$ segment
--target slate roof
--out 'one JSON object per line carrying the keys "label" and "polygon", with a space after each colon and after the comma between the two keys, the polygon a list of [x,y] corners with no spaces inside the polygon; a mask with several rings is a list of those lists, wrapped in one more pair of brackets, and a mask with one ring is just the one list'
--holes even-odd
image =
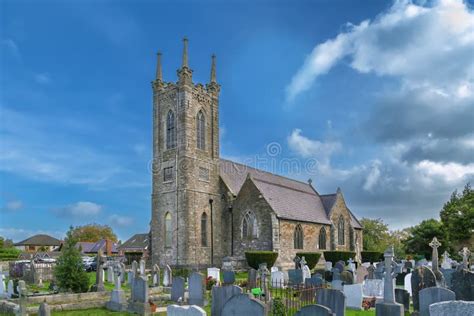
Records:
{"label": "slate roof", "polygon": [[[331,224],[329,217],[330,210],[336,200],[336,194],[324,195],[320,196],[310,184],[288,178],[224,159],[220,159],[220,175],[222,180],[230,190],[232,194],[237,195],[249,174],[256,186],[270,206],[279,218],[300,221],[313,222],[325,224]],[[351,215],[351,223],[356,228],[363,228],[353,214],[349,211]]]}
{"label": "slate roof", "polygon": [[76,247],[76,248],[80,249],[82,253],[89,253],[93,252],[90,250],[94,247],[95,243],[96,242],[77,242]]}
{"label": "slate roof", "polygon": [[[107,240],[103,239],[96,242],[78,242],[76,245],[77,248],[81,247],[82,254],[83,253],[97,253],[101,248],[104,253],[106,250],[106,241]],[[117,243],[112,243],[112,253],[117,253],[118,251],[118,247]]]}
{"label": "slate roof", "polygon": [[59,246],[61,245],[61,241],[55,238],[48,235],[42,234],[38,234],[24,240],[20,242],[14,244],[14,246]]}
{"label": "slate roof", "polygon": [[149,243],[148,239],[150,234],[146,233],[141,233],[143,234],[135,234],[121,245],[117,248],[121,250],[128,249],[144,250],[148,248]]}

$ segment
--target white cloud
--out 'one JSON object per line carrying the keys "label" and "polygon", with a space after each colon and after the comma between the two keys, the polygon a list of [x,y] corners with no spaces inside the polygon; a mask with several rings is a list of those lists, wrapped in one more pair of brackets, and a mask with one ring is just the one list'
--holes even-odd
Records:
{"label": "white cloud", "polygon": [[342,58],[347,57],[351,59],[350,67],[362,73],[374,73],[381,76],[393,76],[401,79],[406,88],[423,87],[455,97],[462,98],[472,94],[474,67],[472,60],[472,53],[474,49],[474,15],[462,0],[439,0],[429,7],[425,7],[406,1],[396,1],[388,11],[381,14],[372,21],[365,21],[356,26],[350,26],[349,30],[340,34],[335,38],[317,45],[287,86],[287,98],[290,102],[299,94],[308,89],[317,77],[328,72]]}
{"label": "white cloud", "polygon": [[35,75],[35,79],[37,83],[42,84],[49,84],[51,82],[51,78],[49,74],[47,73],[39,73]]}
{"label": "white cloud", "polygon": [[381,173],[380,170],[380,166],[381,162],[377,160],[372,163],[372,165],[370,171],[367,176],[367,177],[363,186],[363,189],[367,191],[372,191],[378,182],[380,178]]}
{"label": "white cloud", "polygon": [[10,53],[15,59],[20,60],[21,58],[20,52],[18,46],[14,40],[10,39],[5,39],[1,41],[2,46],[4,46]]}
{"label": "white cloud", "polygon": [[116,226],[123,227],[130,226],[134,221],[135,220],[131,217],[124,216],[116,214],[111,214],[108,219],[112,226]]}
{"label": "white cloud", "polygon": [[454,183],[465,180],[470,176],[474,176],[474,163],[467,164],[465,165],[457,163],[452,162],[446,163],[439,163],[427,160],[424,160],[416,164],[415,168],[426,178],[427,176],[430,180],[440,178],[448,182]]}
{"label": "white cloud", "polygon": [[7,202],[5,206],[6,210],[12,211],[16,211],[22,209],[23,207],[23,202],[20,200],[12,200]]}
{"label": "white cloud", "polygon": [[326,141],[324,142],[310,139],[302,135],[302,131],[299,129],[294,129],[291,134],[287,139],[290,149],[299,155],[304,158],[316,158],[320,163],[324,164],[328,164],[330,158],[332,154],[341,150],[341,145],[339,142],[331,141]]}
{"label": "white cloud", "polygon": [[67,218],[71,217],[76,218],[84,218],[88,220],[92,217],[94,217],[100,214],[103,208],[102,206],[92,202],[85,201],[81,201],[66,206],[54,209],[53,212],[57,214],[58,216]]}

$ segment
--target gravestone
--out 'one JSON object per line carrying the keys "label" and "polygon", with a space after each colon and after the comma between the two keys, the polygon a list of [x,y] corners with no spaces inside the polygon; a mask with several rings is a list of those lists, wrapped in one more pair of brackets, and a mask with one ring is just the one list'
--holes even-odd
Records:
{"label": "gravestone", "polygon": [[428,244],[432,249],[432,270],[435,275],[438,287],[439,286],[444,286],[444,279],[443,274],[439,271],[438,260],[438,249],[441,245],[441,244],[437,239],[435,236],[432,241]]}
{"label": "gravestone", "polygon": [[172,271],[170,266],[169,265],[165,265],[163,280],[163,285],[164,287],[168,287],[172,285]]}
{"label": "gravestone", "polygon": [[271,267],[270,271],[273,272],[279,271],[279,268],[277,267]]}
{"label": "gravestone", "polygon": [[339,280],[341,279],[340,275],[342,273],[338,270],[340,269],[334,268],[332,270],[332,280]]}
{"label": "gravestone", "polygon": [[242,315],[263,316],[265,315],[265,305],[258,300],[252,298],[247,294],[238,294],[231,297],[224,305],[222,311],[222,315],[229,316],[238,316]]}
{"label": "gravestone", "polygon": [[135,278],[138,274],[138,265],[137,261],[134,260],[132,263],[132,269],[133,277]]}
{"label": "gravestone", "polygon": [[392,270],[394,263],[393,259],[394,255],[394,251],[393,246],[387,249],[384,253],[384,261],[385,269],[384,282],[383,301],[379,302],[376,302],[376,316],[404,316],[404,306],[396,302],[395,298],[394,283],[393,281],[395,274]]}
{"label": "gravestone", "polygon": [[458,253],[463,259],[462,265],[464,269],[469,269],[469,258],[471,254],[470,250],[466,247],[462,247],[464,248]]}
{"label": "gravestone", "polygon": [[220,278],[220,269],[215,267],[212,267],[207,269],[207,277],[211,277],[216,280],[219,285],[221,281]]}
{"label": "gravestone", "polygon": [[367,279],[375,279],[375,270],[376,270],[375,266],[371,264],[367,269],[368,275],[367,274]]}
{"label": "gravestone", "polygon": [[436,287],[427,288],[423,289],[419,292],[419,308],[420,316],[430,316],[429,310],[429,306],[434,303],[449,301],[455,300],[455,294],[453,291],[443,288]]}
{"label": "gravestone", "polygon": [[251,290],[252,289],[257,287],[257,270],[251,268],[248,273],[247,284],[247,289]]}
{"label": "gravestone", "polygon": [[185,281],[183,277],[173,277],[171,292],[171,300],[176,302],[181,301],[179,300],[184,301],[185,283]]}
{"label": "gravestone", "polygon": [[180,306],[178,305],[169,305],[167,306],[166,315],[169,316],[206,316],[206,312],[201,307],[193,305]]}
{"label": "gravestone", "polygon": [[340,278],[344,283],[349,285],[354,283],[353,280],[353,276],[351,272],[346,270],[347,271],[343,271],[340,275]]}
{"label": "gravestone", "polygon": [[404,268],[407,269],[411,269],[409,270],[413,269],[413,263],[410,261],[406,261],[404,264]]}
{"label": "gravestone", "polygon": [[128,305],[128,311],[142,315],[151,315],[151,310],[150,305],[148,301],[149,299],[149,292],[148,283],[146,277],[135,274],[135,278],[133,280],[132,293],[131,298]]}
{"label": "gravestone", "polygon": [[383,279],[385,269],[383,264],[382,263],[378,263],[374,273],[374,278],[377,279]]}
{"label": "gravestone", "polygon": [[346,307],[346,298],[343,292],[338,290],[330,289],[318,289],[316,293],[316,302],[320,305],[326,306],[333,311],[336,316],[344,316]]}
{"label": "gravestone", "polygon": [[308,278],[311,278],[311,272],[308,266],[307,265],[303,265],[302,267],[303,279],[304,280]]}
{"label": "gravestone", "polygon": [[412,295],[411,280],[412,274],[411,272],[404,277],[404,289],[408,292],[411,297]]}
{"label": "gravestone", "polygon": [[51,310],[49,306],[46,302],[44,302],[40,304],[38,311],[38,316],[51,316]]}
{"label": "gravestone", "polygon": [[160,286],[160,269],[158,264],[155,264],[153,267],[153,276],[152,283],[153,281],[153,286]]}
{"label": "gravestone", "polygon": [[130,286],[132,286],[134,277],[134,275],[132,271],[128,271],[127,276],[128,282]]}
{"label": "gravestone", "polygon": [[284,281],[284,273],[281,271],[275,271],[271,273],[271,286],[275,288],[283,288],[285,282]]}
{"label": "gravestone", "polygon": [[410,304],[410,295],[408,291],[403,289],[396,288],[395,291],[395,298],[396,302],[401,304],[404,306],[404,310],[407,311],[409,310]]}
{"label": "gravestone", "polygon": [[141,276],[145,275],[146,265],[145,261],[146,260],[142,259],[141,258],[139,267],[140,271],[139,270]]}
{"label": "gravestone", "polygon": [[415,267],[427,266],[428,265],[428,261],[424,258],[422,259],[417,262],[416,263]]}
{"label": "gravestone", "polygon": [[447,269],[451,269],[452,267],[452,261],[450,257],[448,252],[446,251],[445,251],[442,256],[443,258],[441,265],[441,268],[446,270]]}
{"label": "gravestone", "polygon": [[341,280],[333,280],[331,283],[331,288],[333,289],[342,291],[343,289],[343,281]]}
{"label": "gravestone", "polygon": [[290,269],[292,270],[288,270],[289,279],[289,283],[292,285],[301,284],[303,283],[303,273],[301,269]]}
{"label": "gravestone", "polygon": [[363,295],[367,297],[383,297],[384,285],[384,284],[383,280],[375,279],[367,279],[363,284]]}
{"label": "gravestone", "polygon": [[474,315],[474,302],[462,301],[449,301],[447,302],[443,302],[435,303],[429,306],[429,310],[430,316],[445,316],[450,315],[448,316],[461,315]]}
{"label": "gravestone", "polygon": [[26,316],[28,315],[27,312],[27,306],[26,302],[27,296],[27,291],[26,284],[24,280],[19,280],[18,283],[17,290],[19,298],[19,314],[16,315]]}
{"label": "gravestone", "polygon": [[213,286],[211,293],[212,297],[211,310],[211,316],[219,316],[223,315],[227,316],[228,315],[222,314],[222,310],[225,304],[230,298],[234,296],[242,293],[242,289],[240,287],[233,285],[228,286]]}
{"label": "gravestone", "polygon": [[262,290],[262,291],[265,295],[265,299],[268,300],[272,299],[271,298],[271,293],[272,292],[268,291],[267,285],[268,286],[267,278],[270,274],[270,272],[267,267],[267,264],[265,263],[260,263],[259,266],[258,273],[260,281],[260,286]]}
{"label": "gravestone", "polygon": [[426,266],[418,266],[413,270],[411,278],[411,285],[412,293],[413,307],[415,311],[419,311],[419,293],[422,289],[430,287],[436,287],[436,280],[435,276],[431,270],[431,269]]}
{"label": "gravestone", "polygon": [[363,282],[368,274],[367,268],[365,266],[361,265],[357,268],[356,273],[356,283],[363,283]]}
{"label": "gravestone", "polygon": [[362,303],[363,299],[362,284],[355,284],[353,285],[344,285],[343,287],[343,291],[346,297],[346,304],[348,309],[362,310]]}
{"label": "gravestone", "polygon": [[311,278],[307,278],[305,281],[305,286],[308,287],[320,287],[324,284],[324,280],[320,277],[316,276],[312,276]]}
{"label": "gravestone", "polygon": [[223,271],[223,282],[225,285],[229,285],[234,284],[235,280],[235,273],[234,271],[230,271],[227,270]]}
{"label": "gravestone", "polygon": [[348,270],[353,271],[351,272],[355,272],[356,268],[355,262],[351,257],[348,261]]}
{"label": "gravestone", "polygon": [[326,261],[325,264],[325,271],[331,271],[332,269],[332,262],[328,261]]}
{"label": "gravestone", "polygon": [[107,269],[107,282],[112,283],[114,283],[114,274],[112,266],[108,266]]}
{"label": "gravestone", "polygon": [[345,266],[344,261],[339,261],[335,264],[334,268],[339,270],[339,273],[342,273],[344,270]]}
{"label": "gravestone", "polygon": [[192,305],[204,306],[204,278],[202,274],[195,272],[193,272],[190,276],[188,281],[189,285],[189,304]]}
{"label": "gravestone", "polygon": [[0,298],[4,298],[2,297],[6,296],[6,288],[4,279],[4,275],[2,274],[0,274]]}
{"label": "gravestone", "polygon": [[447,269],[441,268],[440,270],[443,275],[445,284],[447,288],[451,288],[452,287],[452,283],[453,273],[456,271],[453,269]]}
{"label": "gravestone", "polygon": [[296,316],[335,316],[335,314],[329,308],[322,305],[315,304],[313,305],[308,305],[301,308],[295,315]]}
{"label": "gravestone", "polygon": [[456,298],[458,300],[470,301],[474,301],[474,272],[469,271],[465,269],[459,268],[452,274],[452,285],[450,289],[455,292]]}
{"label": "gravestone", "polygon": [[300,265],[301,259],[301,258],[297,256],[296,255],[293,259],[294,265],[294,269],[301,269],[301,263]]}
{"label": "gravestone", "polygon": [[8,282],[7,287],[7,297],[10,298],[11,298],[14,293],[14,285],[13,280],[10,279]]}
{"label": "gravestone", "polygon": [[126,309],[125,304],[126,301],[124,292],[121,288],[121,283],[119,275],[121,270],[121,265],[117,265],[113,267],[113,271],[111,266],[109,266],[108,270],[110,271],[107,273],[111,272],[115,273],[115,287],[111,293],[111,297],[110,301],[106,303],[106,308],[110,310],[117,311],[123,311]]}

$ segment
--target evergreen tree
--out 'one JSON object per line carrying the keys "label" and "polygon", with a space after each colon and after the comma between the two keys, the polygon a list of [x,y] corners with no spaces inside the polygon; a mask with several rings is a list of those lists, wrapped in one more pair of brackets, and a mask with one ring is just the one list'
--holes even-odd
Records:
{"label": "evergreen tree", "polygon": [[65,243],[63,244],[61,256],[58,258],[56,267],[54,272],[58,287],[63,291],[71,291],[76,293],[85,292],[89,289],[89,279],[87,274],[84,270],[81,257],[79,250],[75,247],[77,242],[72,233],[74,228],[71,226],[66,236]]}

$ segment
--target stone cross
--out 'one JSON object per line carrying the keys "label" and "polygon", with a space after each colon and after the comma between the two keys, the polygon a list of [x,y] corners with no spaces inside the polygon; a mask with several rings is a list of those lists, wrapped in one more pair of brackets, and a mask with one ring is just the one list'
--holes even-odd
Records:
{"label": "stone cross", "polygon": [[51,310],[47,303],[45,302],[44,302],[40,304],[38,311],[38,316],[51,316]]}
{"label": "stone cross", "polygon": [[120,264],[117,264],[113,266],[113,272],[115,275],[115,280],[114,278],[115,284],[115,290],[120,290],[121,288],[121,278],[120,280],[121,272],[121,268]]}
{"label": "stone cross", "polygon": [[432,270],[435,271],[439,271],[438,264],[438,247],[442,246],[441,245],[441,244],[437,239],[435,236],[432,241],[429,244],[429,245],[432,249]]}
{"label": "stone cross", "polygon": [[25,282],[26,281],[20,280],[18,283],[17,289],[19,297],[19,307],[20,305],[19,315],[24,316],[22,315],[27,315],[27,306],[26,302],[27,294],[27,290]]}
{"label": "stone cross", "polygon": [[153,276],[152,283],[153,281],[153,286],[159,286],[160,284],[160,269],[158,264],[155,264],[153,267]]}
{"label": "stone cross", "polygon": [[301,259],[297,256],[295,256],[293,260],[293,261],[295,265],[295,269],[300,269],[301,267],[300,263]]}
{"label": "stone cross", "polygon": [[307,263],[304,256],[303,255],[300,261],[300,267],[302,267],[306,265]]}
{"label": "stone cross", "polygon": [[265,295],[265,300],[268,301],[269,301],[270,297],[270,291],[267,290],[267,276],[271,275],[270,274],[270,271],[268,270],[267,265],[266,263],[262,263],[259,265],[259,269],[258,272],[260,276],[262,290]]}
{"label": "stone cross", "polygon": [[384,289],[384,302],[389,303],[395,303],[395,293],[393,285],[392,264],[393,263],[394,251],[393,246],[391,246],[384,252],[385,264]]}
{"label": "stone cross", "polygon": [[469,256],[470,258],[471,253],[467,247],[463,247],[463,248],[458,254],[462,256],[463,258],[463,265],[464,269],[468,269],[469,267],[468,262]]}
{"label": "stone cross", "polygon": [[145,260],[141,259],[140,262],[140,274],[141,276],[145,275]]}

